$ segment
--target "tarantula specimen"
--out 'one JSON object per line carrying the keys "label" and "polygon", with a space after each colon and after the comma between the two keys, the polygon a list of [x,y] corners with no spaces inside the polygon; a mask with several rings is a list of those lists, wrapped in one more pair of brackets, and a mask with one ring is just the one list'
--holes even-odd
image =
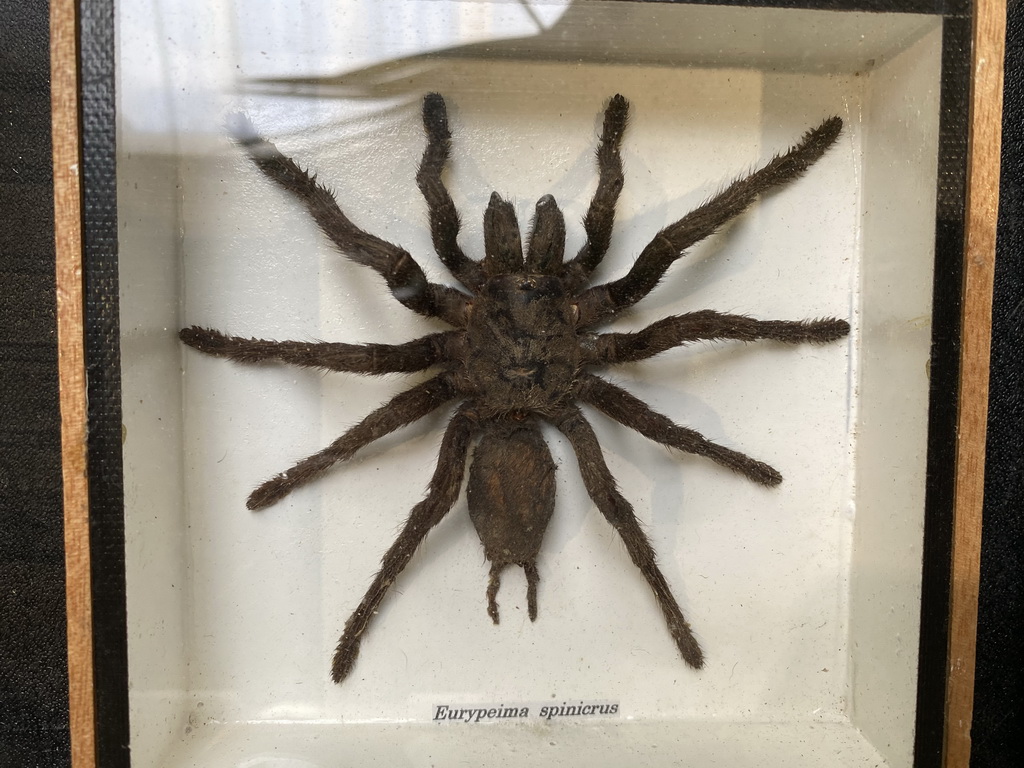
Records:
{"label": "tarantula specimen", "polygon": [[658,443],[706,458],[769,487],[783,479],[774,468],[671,421],[623,389],[592,372],[603,366],[642,360],[689,342],[722,339],[825,343],[847,336],[849,324],[839,319],[789,321],[763,320],[705,310],[670,316],[630,334],[594,330],[643,299],[684,252],[745,210],[759,194],[799,178],[836,140],[843,124],[837,116],[827,119],[790,149],[656,234],[623,277],[593,286],[588,279],[608,251],[617,199],[624,183],[620,148],[630,105],[620,94],[608,100],[596,154],[600,181],[583,220],[586,242],[573,258],[564,260],[565,221],[551,194],[539,199],[524,247],[513,205],[494,192],[484,214],[484,256],[479,260],[468,257],[458,242],[460,218],[441,176],[450,154],[451,138],[445,103],[439,94],[428,94],[421,109],[427,144],[415,179],[427,203],[434,249],[462,288],[431,283],[410,253],[359,228],[341,211],[332,193],[255,131],[248,119],[239,115],[228,122],[236,141],[268,179],[292,193],[345,256],[380,273],[397,302],[424,316],[441,319],[454,328],[397,345],[258,340],[193,326],[179,332],[182,342],[202,352],[244,363],[275,361],[333,371],[379,374],[437,369],[435,376],[395,396],[322,450],[263,483],[247,499],[249,510],[266,508],[368,444],[455,401],[460,401],[443,434],[437,464],[425,497],[413,509],[363,599],[347,621],[332,661],[331,678],[339,683],[351,672],[363,637],[384,597],[427,534],[456,503],[472,446],[467,492],[469,513],[491,565],[486,594],[488,615],[499,623],[497,598],[502,570],[513,564],[525,569],[529,619],[537,618],[538,552],[555,504],[555,465],[539,429],[544,421],[563,433],[575,453],[585,487],[596,506],[621,536],[629,555],[652,590],[684,662],[701,669],[704,655],[656,562],[656,554],[629,504],[617,489],[593,429],[579,407],[581,402]]}

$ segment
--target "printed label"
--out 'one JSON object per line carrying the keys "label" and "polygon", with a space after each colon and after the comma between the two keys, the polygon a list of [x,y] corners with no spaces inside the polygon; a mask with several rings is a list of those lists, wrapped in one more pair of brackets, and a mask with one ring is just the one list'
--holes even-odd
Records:
{"label": "printed label", "polygon": [[434,705],[431,719],[437,723],[457,723],[506,722],[520,720],[541,720],[549,722],[556,719],[575,718],[612,718],[618,716],[619,705],[618,701],[561,701],[560,703],[480,704],[469,705],[461,704],[442,704]]}

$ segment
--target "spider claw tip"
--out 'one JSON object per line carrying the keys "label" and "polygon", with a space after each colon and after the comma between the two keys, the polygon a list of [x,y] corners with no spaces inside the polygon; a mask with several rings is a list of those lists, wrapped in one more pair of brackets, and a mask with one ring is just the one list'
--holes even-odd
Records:
{"label": "spider claw tip", "polygon": [[427,134],[437,140],[447,141],[451,138],[448,123],[446,103],[440,93],[428,93],[424,98],[422,104],[422,118]]}
{"label": "spider claw tip", "polygon": [[768,487],[774,487],[780,485],[783,479],[782,475],[775,468],[760,462],[755,472],[749,475],[750,479],[758,483]]}
{"label": "spider claw tip", "polygon": [[248,116],[242,112],[232,112],[225,119],[225,126],[228,132],[234,140],[241,144],[245,145],[259,141],[260,137],[257,132],[254,125]]}
{"label": "spider claw tip", "polygon": [[842,119],[837,114],[824,120],[818,128],[813,130],[811,133],[820,136],[826,147],[832,144],[838,137],[842,130],[844,124]]}
{"label": "spider claw tip", "polygon": [[246,507],[251,511],[259,511],[271,505],[277,501],[279,497],[276,493],[265,490],[262,486],[251,493],[246,502]]}
{"label": "spider claw tip", "polygon": [[335,684],[339,684],[347,677],[352,665],[339,658],[335,658],[332,664],[330,675],[332,680]]}

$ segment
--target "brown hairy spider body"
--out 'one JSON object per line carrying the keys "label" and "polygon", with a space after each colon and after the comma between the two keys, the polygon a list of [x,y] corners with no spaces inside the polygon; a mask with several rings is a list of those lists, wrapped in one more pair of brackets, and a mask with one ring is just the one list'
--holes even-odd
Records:
{"label": "brown hairy spider body", "polygon": [[685,663],[702,668],[704,655],[657,565],[655,551],[608,469],[594,431],[576,403],[582,402],[659,443],[705,457],[768,487],[781,483],[781,475],[769,465],[718,444],[656,412],[628,392],[591,372],[593,368],[649,358],[670,348],[700,340],[723,339],[824,343],[844,337],[850,329],[844,320],[768,321],[705,310],[664,318],[634,333],[599,333],[592,330],[644,298],[684,251],[745,210],[760,193],[796,179],[834,143],[843,124],[834,116],[806,134],[796,146],[658,233],[623,278],[591,287],[588,279],[608,250],[616,203],[623,181],[620,147],[629,104],[618,94],[607,103],[598,151],[599,184],[583,222],[588,239],[573,259],[564,260],[565,220],[553,196],[539,199],[525,249],[512,204],[493,193],[484,217],[484,258],[470,260],[457,244],[460,220],[441,176],[451,148],[445,101],[436,93],[424,98],[423,121],[428,141],[416,180],[427,202],[435,251],[466,290],[429,283],[411,254],[356,227],[342,212],[330,192],[258,134],[245,117],[235,116],[230,127],[237,141],[264,175],[296,196],[344,255],[381,273],[398,302],[423,315],[442,319],[455,328],[398,345],[252,340],[193,326],[179,332],[183,342],[203,352],[243,362],[277,361],[329,370],[374,374],[440,369],[436,376],[397,395],[327,447],[260,485],[246,503],[253,511],[268,506],[370,443],[457,399],[462,401],[448,424],[426,497],[414,507],[401,533],[382,558],[382,568],[347,623],[333,659],[332,676],[337,683],[349,675],[362,639],[381,601],[422,540],[456,503],[472,445],[467,493],[469,513],[492,567],[486,592],[488,613],[496,624],[501,570],[512,564],[525,569],[529,619],[537,618],[537,556],[555,505],[555,465],[539,428],[546,421],[568,438],[590,498],[621,536],[629,555],[650,586]]}
{"label": "brown hairy spider body", "polygon": [[542,413],[567,396],[579,369],[580,351],[576,333],[572,300],[556,277],[529,274],[505,274],[489,279],[466,319],[466,366],[457,372],[458,383],[467,391],[474,392],[481,415],[493,416],[516,411]]}

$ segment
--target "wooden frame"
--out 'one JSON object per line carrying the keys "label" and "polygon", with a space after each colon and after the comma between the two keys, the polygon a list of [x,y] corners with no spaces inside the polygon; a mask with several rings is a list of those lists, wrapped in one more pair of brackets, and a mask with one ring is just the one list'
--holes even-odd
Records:
{"label": "wooden frame", "polygon": [[[981,513],[988,384],[988,362],[998,189],[1005,3],[1000,0],[975,0],[972,62],[974,75],[971,102],[959,399],[955,469],[954,527],[948,645],[949,674],[946,681],[943,765],[958,768],[969,763],[981,530]],[[74,768],[98,766],[97,752],[90,544],[85,331],[85,293],[83,289],[83,200],[82,196],[79,94],[78,3],[74,0],[55,0],[51,4],[51,49],[55,204],[66,558],[72,755]]]}
{"label": "wooden frame", "polygon": [[88,486],[86,452],[87,419],[85,379],[82,223],[82,198],[79,172],[81,161],[79,136],[77,0],[54,0],[50,6],[52,114],[58,336],[64,508],[70,724],[72,765],[76,768],[91,768],[96,765]]}
{"label": "wooden frame", "polygon": [[1001,0],[975,0],[973,50],[974,77],[971,102],[967,221],[960,375],[961,395],[958,423],[949,649],[950,672],[946,692],[946,726],[943,764],[950,767],[969,766],[980,567],[991,320],[999,188],[1003,77],[1006,22],[1006,6]]}

